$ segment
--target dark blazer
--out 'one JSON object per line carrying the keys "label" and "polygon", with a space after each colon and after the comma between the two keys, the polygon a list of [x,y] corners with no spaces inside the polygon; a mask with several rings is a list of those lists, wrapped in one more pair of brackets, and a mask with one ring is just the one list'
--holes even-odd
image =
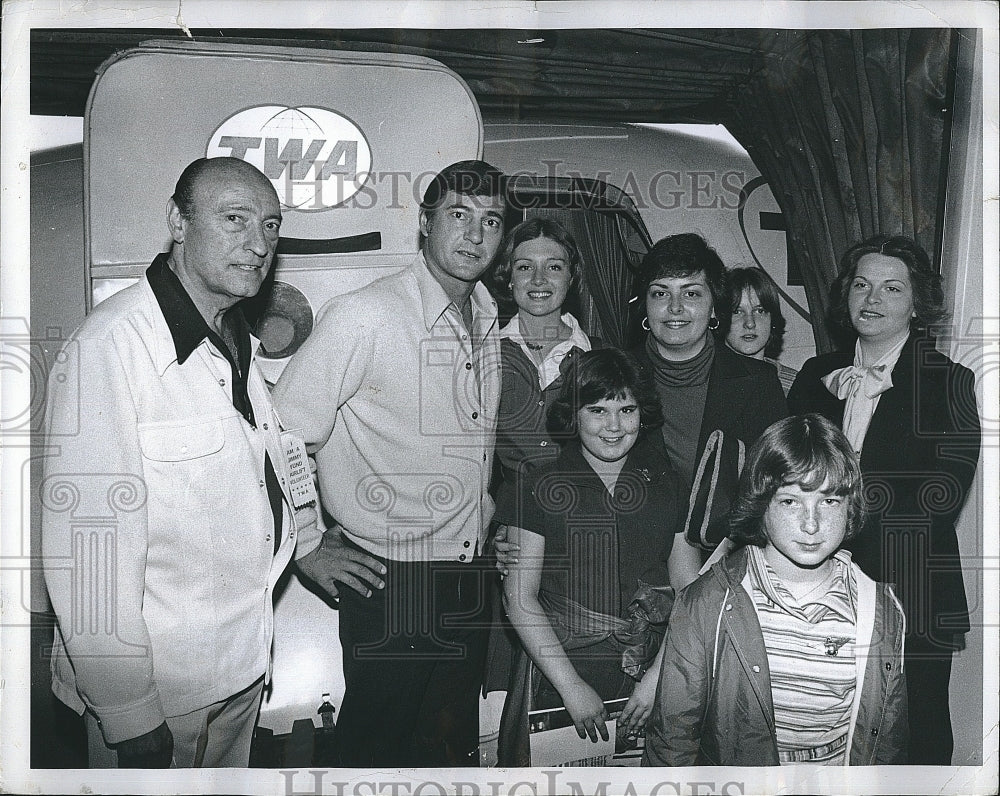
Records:
{"label": "dark blazer", "polygon": [[[860,459],[870,511],[862,531],[847,545],[860,567],[872,578],[893,584],[907,616],[907,652],[955,647],[969,628],[968,608],[964,589],[955,525],[974,478],[981,442],[973,372],[936,351],[931,337],[911,337],[904,346],[892,374],[893,386],[882,394],[865,437]],[[793,413],[819,412],[841,427],[845,403],[832,394],[820,380],[826,373],[853,364],[853,353],[831,353],[808,360],[800,371],[787,399]]]}
{"label": "dark blazer", "polygon": [[[710,502],[706,483],[691,496],[692,521],[689,525],[689,542],[704,547],[713,547],[727,535],[726,517],[731,503],[738,492],[739,477],[738,440],[743,441],[746,451],[767,427],[788,415],[786,400],[775,369],[771,364],[735,353],[723,344],[717,343],[709,379],[706,401],[697,443],[696,462],[701,460],[710,437],[715,430],[722,430],[724,441],[717,485]],[[708,544],[701,537],[699,519],[707,509],[712,519],[707,535]],[[644,344],[632,350],[644,368],[652,369]]]}

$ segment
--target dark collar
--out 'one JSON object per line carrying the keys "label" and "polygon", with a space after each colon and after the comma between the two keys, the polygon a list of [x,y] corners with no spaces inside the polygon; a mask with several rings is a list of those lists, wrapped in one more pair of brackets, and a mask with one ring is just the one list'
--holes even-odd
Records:
{"label": "dark collar", "polygon": [[[662,443],[658,440],[659,434],[655,432],[646,434],[638,440],[628,454],[619,479],[627,473],[633,473],[639,478],[648,483],[655,483],[665,478],[670,469],[670,465],[658,447]],[[579,438],[563,444],[558,459],[559,471],[580,474],[580,484],[605,490],[604,484],[583,455]]]}
{"label": "dark collar", "polygon": [[[746,364],[748,358],[733,351],[724,344],[718,342],[713,339],[714,347],[713,359],[710,374],[710,380],[742,378],[753,375],[751,367]],[[639,359],[640,363],[649,368],[655,368],[655,361],[651,356],[648,349],[648,340],[649,336],[629,351]]]}
{"label": "dark collar", "polygon": [[[183,364],[206,337],[220,349],[220,353],[230,358],[227,347],[209,326],[186,291],[179,279],[169,266],[167,254],[160,253],[146,271],[146,276],[172,336],[178,364]],[[244,347],[249,348],[249,328],[239,303],[226,312],[223,323],[236,341],[241,352]]]}
{"label": "dark collar", "polygon": [[724,379],[741,378],[753,375],[747,364],[747,357],[735,352],[724,344],[716,344],[712,376]]}
{"label": "dark collar", "polygon": [[723,578],[733,590],[738,590],[747,571],[749,554],[747,545],[741,545],[732,550],[712,567],[719,577]]}

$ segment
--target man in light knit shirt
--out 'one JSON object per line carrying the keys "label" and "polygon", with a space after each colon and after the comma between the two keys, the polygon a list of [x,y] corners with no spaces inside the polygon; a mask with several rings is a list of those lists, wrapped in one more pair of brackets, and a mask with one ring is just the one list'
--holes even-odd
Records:
{"label": "man in light knit shirt", "polygon": [[[491,575],[481,556],[494,505],[488,493],[500,386],[497,306],[479,279],[495,257],[503,235],[505,203],[502,173],[483,161],[463,161],[447,167],[427,186],[418,216],[422,250],[408,268],[329,302],[315,329],[285,370],[273,393],[281,422],[315,447],[322,503],[339,525],[325,534],[321,550],[340,560],[344,548],[367,551],[386,564],[385,586],[366,597],[340,589],[340,636],[343,647],[346,690],[338,724],[339,765],[367,767],[456,766],[478,764],[478,701],[490,615],[487,585]],[[304,572],[318,581],[325,573],[316,565]]]}

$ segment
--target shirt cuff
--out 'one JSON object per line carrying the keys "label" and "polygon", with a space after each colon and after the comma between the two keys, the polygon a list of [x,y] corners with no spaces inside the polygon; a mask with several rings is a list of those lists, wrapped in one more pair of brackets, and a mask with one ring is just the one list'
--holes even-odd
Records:
{"label": "shirt cuff", "polygon": [[137,701],[122,706],[104,707],[89,706],[99,722],[106,744],[111,745],[143,735],[155,729],[166,720],[158,691],[154,690],[151,694]]}
{"label": "shirt cuff", "polygon": [[[324,531],[317,522],[297,530],[296,546],[294,556],[296,561],[315,551],[319,546],[323,537]],[[318,506],[316,511],[319,512]]]}

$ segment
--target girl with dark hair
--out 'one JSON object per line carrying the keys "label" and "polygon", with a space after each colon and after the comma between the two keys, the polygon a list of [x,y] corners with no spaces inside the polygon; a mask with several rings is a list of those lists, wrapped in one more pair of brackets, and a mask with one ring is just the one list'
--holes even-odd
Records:
{"label": "girl with dark hair", "polygon": [[697,765],[756,766],[802,763],[828,765],[873,765],[905,762],[908,725],[906,685],[902,663],[904,616],[890,586],[871,581],[840,546],[860,531],[865,509],[861,471],[856,457],[844,435],[824,417],[816,414],[784,418],[764,431],[750,451],[731,518],[731,538],[745,545],[722,559],[679,596],[670,619],[653,715],[647,728],[644,765],[692,766]]}
{"label": "girl with dark hair", "polygon": [[654,698],[656,657],[674,592],[694,579],[698,565],[697,551],[675,538],[682,529],[685,504],[678,477],[663,454],[657,432],[662,421],[658,398],[631,355],[609,349],[580,354],[569,366],[559,396],[547,413],[551,431],[564,441],[558,458],[519,479],[515,500],[499,503],[497,516],[521,551],[503,584],[508,615],[524,647],[510,683],[501,724],[498,758],[501,765],[529,765],[527,709],[565,707],[581,738],[607,738],[605,699],[629,698],[619,722],[620,733],[635,736],[643,728]]}
{"label": "girl with dark hair", "polygon": [[780,383],[786,396],[798,372],[779,362],[777,358],[781,351],[786,322],[781,312],[778,292],[770,276],[760,268],[752,267],[732,268],[727,275],[730,315],[723,313],[720,318],[719,337],[725,339],[726,345],[739,354],[768,362],[777,370]]}
{"label": "girl with dark hair", "polygon": [[715,345],[713,333],[730,309],[726,270],[717,253],[697,234],[677,234],[658,241],[645,256],[641,268],[642,296],[647,314],[642,326],[649,331],[646,341],[634,352],[652,377],[665,418],[661,434],[670,459],[691,490],[688,541],[706,550],[716,547],[726,533],[724,516],[736,491],[740,464],[747,448],[768,425],[787,414],[785,397],[773,366],[739,355],[723,345]]}
{"label": "girl with dark hair", "polygon": [[949,709],[949,683],[953,650],[962,648],[970,624],[955,525],[974,479],[981,442],[973,373],[937,351],[928,329],[946,317],[941,281],[923,248],[907,237],[879,235],[862,242],[845,253],[833,294],[832,320],[856,335],[853,353],[829,353],[806,361],[789,394],[789,404],[795,412],[818,411],[842,428],[859,459],[869,488],[877,497],[863,531],[849,544],[856,562],[870,576],[894,584],[907,615],[906,666],[914,731],[910,738],[909,761],[914,764],[951,765],[953,741]]}

